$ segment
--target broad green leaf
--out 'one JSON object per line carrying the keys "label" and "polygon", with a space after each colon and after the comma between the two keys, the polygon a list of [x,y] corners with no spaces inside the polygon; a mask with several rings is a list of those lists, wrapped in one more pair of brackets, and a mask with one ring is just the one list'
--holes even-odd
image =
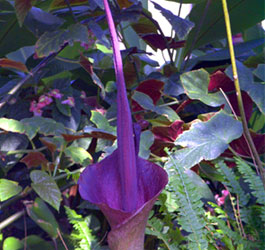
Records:
{"label": "broad green leaf", "polygon": [[176,33],[179,39],[183,39],[190,31],[194,26],[194,25],[195,24],[188,20],[180,18],[179,16],[175,15],[170,11],[163,8],[161,6],[154,2],[152,2],[157,10],[161,11],[161,13],[169,22]]}
{"label": "broad green leaf", "polygon": [[4,118],[0,118],[0,129],[10,132],[19,133],[23,134],[24,132],[25,134],[25,128],[24,124],[19,121],[12,119]]}
{"label": "broad green leaf", "polygon": [[72,46],[75,42],[82,42],[88,44],[89,44],[88,36],[89,37],[88,31],[86,26],[81,24],[73,24],[66,30],[58,30],[50,32],[45,32],[39,39],[36,44],[36,52],[38,56],[38,57],[42,57],[47,56],[52,53],[59,51],[62,46],[67,43]]}
{"label": "broad green leaf", "polygon": [[14,237],[9,237],[5,239],[3,243],[3,250],[19,250],[23,247],[24,247],[23,243],[18,239]]}
{"label": "broad green leaf", "polygon": [[[226,29],[224,21],[224,17],[222,5],[222,1],[211,1],[206,13],[204,15],[205,7],[208,1],[205,1],[194,6],[189,16],[189,20],[195,24],[195,26],[189,35],[187,40],[185,54],[190,50],[195,38],[197,38],[193,48],[197,48],[203,45],[226,37]],[[227,1],[232,29],[233,34],[239,33],[248,28],[263,20],[264,18],[264,2],[259,0],[227,0]],[[203,22],[201,26],[201,24],[203,18]]]}
{"label": "broad green leaf", "polygon": [[[247,92],[251,98],[257,105],[260,111],[264,114],[265,114],[265,100],[264,96],[265,92],[265,84],[262,84],[258,82],[254,82],[253,77],[253,75],[250,69],[245,66],[241,62],[237,61],[236,64],[237,65],[238,77],[241,90],[243,90]],[[230,66],[226,69],[225,73],[233,80],[232,66]]]}
{"label": "broad green leaf", "polygon": [[228,148],[228,144],[235,139],[239,138],[242,134],[243,130],[240,122],[235,120],[232,116],[228,115],[223,111],[220,111],[214,116],[206,122],[199,122],[192,124],[189,130],[185,131],[179,136],[175,142],[175,144],[186,148],[178,150],[173,154],[175,160],[179,165],[184,167],[188,169],[200,162],[202,160],[211,160],[215,159]]}
{"label": "broad green leaf", "polygon": [[67,147],[64,151],[65,154],[69,157],[76,163],[80,164],[84,166],[89,165],[91,163],[92,159],[91,155],[83,148],[79,147],[69,146],[71,147]]}
{"label": "broad green leaf", "polygon": [[[0,14],[0,20],[1,18],[0,27],[0,57],[2,57],[9,53],[18,49],[25,46],[34,45],[36,40],[35,36],[28,30],[25,26],[19,27],[15,13],[12,5],[10,5],[11,9],[3,9],[4,14]],[[1,9],[2,7],[2,2],[1,4]]]}
{"label": "broad green leaf", "polygon": [[22,191],[22,187],[17,184],[19,183],[10,180],[4,179],[0,179],[0,200],[1,202],[6,200],[16,195]]}
{"label": "broad green leaf", "polygon": [[208,86],[210,79],[208,72],[203,69],[199,69],[199,70],[192,71],[182,74],[180,77],[181,82],[184,88],[186,93],[189,97],[191,99],[197,99],[210,106],[215,107],[219,106],[227,102],[225,100],[221,92],[213,93],[208,93]]}
{"label": "broad green leaf", "polygon": [[150,148],[152,145],[154,141],[154,137],[153,133],[149,130],[145,130],[147,131],[142,132],[140,138],[140,143],[139,156],[145,159],[148,159],[150,154]]}
{"label": "broad green leaf", "polygon": [[53,178],[46,173],[46,172],[38,170],[37,170],[30,172],[30,177],[33,183],[31,185],[35,192],[45,201],[55,208],[55,209],[59,211],[60,204],[61,198],[61,192]]}
{"label": "broad green leaf", "polygon": [[25,125],[26,131],[27,136],[32,139],[38,133],[42,134],[46,136],[51,135],[60,135],[64,133],[66,133],[66,131],[63,125],[63,124],[57,122],[52,119],[48,118],[40,117],[33,117],[29,118],[26,118],[21,120],[21,122]]}
{"label": "broad green leaf", "polygon": [[46,232],[51,236],[49,237],[56,238],[58,235],[58,231],[59,227],[57,222],[54,216],[48,207],[40,198],[36,198],[34,203],[32,204],[28,204],[26,208],[27,208],[27,212],[31,219]]}
{"label": "broad green leaf", "polygon": [[141,107],[147,110],[150,110],[156,113],[164,116],[170,121],[180,120],[179,116],[177,114],[174,110],[167,106],[155,106],[151,97],[141,92],[137,91],[135,91],[132,97],[132,99],[138,103]]}

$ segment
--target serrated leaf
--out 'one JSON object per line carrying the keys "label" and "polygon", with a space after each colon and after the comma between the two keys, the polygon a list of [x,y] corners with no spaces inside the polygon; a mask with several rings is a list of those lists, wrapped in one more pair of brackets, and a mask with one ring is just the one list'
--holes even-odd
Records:
{"label": "serrated leaf", "polygon": [[25,134],[25,128],[24,124],[19,121],[12,119],[4,118],[0,118],[0,129],[10,132],[19,133],[23,134],[24,132]]}
{"label": "serrated leaf", "polygon": [[30,152],[24,157],[19,161],[22,162],[26,164],[28,168],[35,167],[37,167],[43,164],[45,165],[49,162],[48,161],[43,153],[39,152]]}
{"label": "serrated leaf", "polygon": [[59,227],[57,222],[54,216],[48,207],[40,198],[36,198],[34,203],[30,204],[26,204],[27,213],[32,220],[46,232],[51,236],[49,237],[56,238],[58,235],[58,231]]}
{"label": "serrated leaf", "polygon": [[1,58],[0,61],[0,67],[9,68],[11,68],[25,72],[28,72],[28,70],[25,64],[21,62],[16,61],[9,59],[5,58]]}
{"label": "serrated leaf", "polygon": [[163,8],[161,6],[154,2],[152,2],[157,10],[161,11],[161,13],[169,22],[176,33],[179,39],[183,39],[191,30],[194,26],[194,25],[195,24],[188,20],[180,18],[179,16],[175,15],[170,11]]}
{"label": "serrated leaf", "polygon": [[66,131],[63,125],[63,124],[60,123],[55,121],[54,120],[49,118],[39,117],[35,116],[37,117],[26,118],[21,120],[21,122],[25,125],[26,131],[27,136],[32,139],[38,133],[42,134],[46,136],[51,135],[60,135],[64,133],[66,133]]}
{"label": "serrated leaf", "polygon": [[6,200],[16,195],[22,191],[22,187],[17,184],[19,183],[10,180],[4,179],[0,179],[0,200],[1,202]]}
{"label": "serrated leaf", "polygon": [[15,0],[15,9],[17,17],[20,27],[21,27],[27,14],[31,8],[32,7],[32,3],[36,0]]}
{"label": "serrated leaf", "polygon": [[180,77],[181,82],[184,88],[186,93],[189,97],[191,99],[195,99],[199,100],[208,105],[214,107],[216,107],[226,103],[225,99],[222,94],[221,92],[213,93],[208,93],[208,86],[210,79],[210,77],[207,71],[203,69],[199,69],[199,70],[192,71],[182,74]]}
{"label": "serrated leaf", "polygon": [[90,43],[88,39],[89,35],[86,25],[78,24],[79,23],[71,25],[67,30],[58,30],[51,32],[45,32],[38,40],[36,44],[36,52],[38,57],[44,57],[49,55],[52,53],[59,51],[61,47],[67,43],[72,46],[74,42],[82,42],[88,44]]}
{"label": "serrated leaf", "polygon": [[242,126],[240,122],[235,120],[232,116],[226,114],[224,111],[220,111],[207,122],[198,122],[193,124],[189,130],[184,132],[179,136],[175,142],[176,145],[180,145],[187,148],[185,148],[177,151],[173,154],[177,164],[186,168],[190,168],[202,160],[212,160],[216,158],[228,148],[228,144],[235,139],[239,138],[243,131]]}
{"label": "serrated leaf", "polygon": [[90,164],[92,160],[92,158],[90,154],[84,149],[80,147],[79,147],[69,146],[71,147],[67,147],[64,151],[64,153],[74,161],[74,162],[85,166]]}
{"label": "serrated leaf", "polygon": [[61,198],[61,192],[53,178],[46,173],[46,172],[38,170],[35,170],[30,173],[30,177],[33,183],[31,185],[34,190],[41,198],[52,206],[57,210],[59,211],[60,204]]}
{"label": "serrated leaf", "polygon": [[[265,114],[265,100],[264,96],[265,92],[265,84],[262,84],[258,82],[254,82],[253,77],[253,75],[250,69],[245,66],[244,65],[244,64],[238,61],[236,61],[239,82],[241,90],[243,90],[247,92],[251,98],[257,105],[260,111],[264,114]],[[233,80],[232,66],[230,66],[226,69],[225,73]]]}

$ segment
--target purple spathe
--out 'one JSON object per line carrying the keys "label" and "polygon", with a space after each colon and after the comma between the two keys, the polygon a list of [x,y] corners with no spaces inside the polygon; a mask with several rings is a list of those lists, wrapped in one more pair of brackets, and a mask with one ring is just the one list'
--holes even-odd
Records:
{"label": "purple spathe", "polygon": [[84,199],[99,206],[99,207],[106,217],[111,227],[111,231],[108,236],[108,242],[111,250],[143,250],[145,228],[149,213],[156,199],[167,183],[168,179],[166,172],[160,167],[153,163],[138,157],[140,133],[139,127],[135,126],[133,131],[132,118],[127,96],[123,72],[122,61],[115,27],[107,0],[103,0],[113,46],[114,65],[115,69],[117,86],[117,134],[118,148],[110,155],[98,163],[88,166],[81,175],[78,182],[80,195]]}

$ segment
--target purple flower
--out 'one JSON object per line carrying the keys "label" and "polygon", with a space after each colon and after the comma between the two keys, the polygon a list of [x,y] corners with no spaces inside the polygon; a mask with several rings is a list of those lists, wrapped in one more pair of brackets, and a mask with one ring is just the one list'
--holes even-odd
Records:
{"label": "purple flower", "polygon": [[75,101],[73,97],[68,97],[67,99],[62,101],[61,103],[64,104],[66,104],[70,106],[70,107],[74,107],[75,105]]}
{"label": "purple flower", "polygon": [[114,65],[115,69],[117,86],[117,134],[118,148],[114,152],[99,163],[88,166],[79,178],[79,191],[83,199],[90,201],[92,203],[97,204],[106,217],[111,227],[111,231],[108,236],[108,241],[110,249],[115,250],[143,250],[145,228],[149,213],[156,199],[167,183],[168,181],[167,174],[161,167],[138,156],[140,135],[141,129],[138,124],[133,127],[130,108],[128,102],[123,72],[122,61],[115,27],[107,0],[103,0],[113,46]]}

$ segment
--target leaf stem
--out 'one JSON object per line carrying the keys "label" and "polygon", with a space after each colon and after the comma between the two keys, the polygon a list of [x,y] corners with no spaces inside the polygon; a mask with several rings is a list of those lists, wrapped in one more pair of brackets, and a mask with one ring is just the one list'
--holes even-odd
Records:
{"label": "leaf stem", "polygon": [[255,161],[258,167],[263,184],[263,185],[265,189],[265,172],[263,167],[258,153],[249,131],[247,122],[244,110],[243,102],[241,94],[240,86],[237,71],[236,62],[233,44],[232,39],[232,34],[230,21],[228,9],[226,0],[222,0],[223,9],[224,13],[225,24],[226,26],[228,43],[230,54],[232,67],[234,83],[236,91],[237,98],[240,114],[242,120],[243,128],[246,139],[249,144],[252,153]]}

